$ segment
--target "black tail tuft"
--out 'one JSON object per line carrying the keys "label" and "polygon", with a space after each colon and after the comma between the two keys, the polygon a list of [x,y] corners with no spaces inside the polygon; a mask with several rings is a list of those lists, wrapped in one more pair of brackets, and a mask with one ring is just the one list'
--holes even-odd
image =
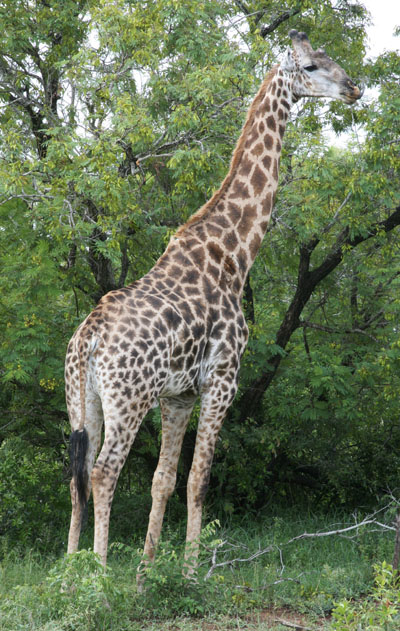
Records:
{"label": "black tail tuft", "polygon": [[86,456],[89,442],[86,428],[82,430],[76,430],[70,435],[69,446],[69,452],[72,476],[75,481],[78,499],[82,509],[82,516],[84,521],[87,510],[87,492],[88,476],[86,466]]}

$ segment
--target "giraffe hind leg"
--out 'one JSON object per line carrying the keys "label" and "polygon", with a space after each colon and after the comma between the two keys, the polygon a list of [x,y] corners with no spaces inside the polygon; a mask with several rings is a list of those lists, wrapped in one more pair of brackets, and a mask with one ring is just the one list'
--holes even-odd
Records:
{"label": "giraffe hind leg", "polygon": [[108,541],[109,525],[111,507],[118,478],[145,414],[151,408],[151,402],[147,399],[141,401],[137,398],[140,412],[133,415],[129,413],[125,414],[120,412],[120,408],[116,406],[112,400],[108,400],[103,406],[104,420],[104,441],[97,460],[91,471],[91,483],[93,492],[94,514],[95,519],[94,552],[100,555],[103,565],[106,565]]}
{"label": "giraffe hind leg", "polygon": [[88,495],[87,491],[88,483],[88,475],[86,465],[86,459],[89,441],[87,431],[84,427],[83,430],[76,430],[70,435],[69,446],[69,452],[74,491],[76,495],[75,502],[80,504],[81,527],[87,516],[87,511]]}
{"label": "giraffe hind leg", "polygon": [[70,456],[72,477],[70,487],[72,510],[68,542],[68,554],[78,549],[80,535],[87,512],[87,506],[91,490],[91,483],[90,476],[100,444],[103,419],[101,404],[99,396],[88,395],[86,401],[86,421],[84,430],[74,429],[76,423],[72,422],[72,432],[70,438]]}

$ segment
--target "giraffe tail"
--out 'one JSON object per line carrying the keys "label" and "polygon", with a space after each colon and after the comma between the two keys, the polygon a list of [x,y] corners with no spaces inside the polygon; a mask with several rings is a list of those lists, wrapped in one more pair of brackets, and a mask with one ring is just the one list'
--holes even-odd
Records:
{"label": "giraffe tail", "polygon": [[75,482],[75,486],[79,503],[81,507],[82,521],[84,523],[87,512],[88,493],[87,495],[88,477],[86,466],[86,456],[89,443],[88,434],[85,428],[81,430],[76,430],[71,433],[69,441],[69,452],[72,476]]}
{"label": "giraffe tail", "polygon": [[87,431],[85,427],[86,405],[86,376],[87,370],[88,352],[83,343],[82,336],[81,336],[78,343],[78,352],[80,357],[79,366],[80,413],[80,422],[78,428],[71,433],[69,441],[69,453],[72,477],[75,483],[75,487],[79,504],[80,503],[82,519],[81,525],[85,522],[87,514],[88,492],[87,494],[88,482],[88,474],[86,464],[86,459],[89,443],[89,439]]}

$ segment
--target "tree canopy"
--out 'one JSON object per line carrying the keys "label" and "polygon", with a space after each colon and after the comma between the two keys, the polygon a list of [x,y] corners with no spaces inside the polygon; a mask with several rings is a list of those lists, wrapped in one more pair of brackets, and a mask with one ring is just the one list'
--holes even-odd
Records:
{"label": "tree canopy", "polygon": [[[400,213],[400,58],[394,51],[370,61],[365,55],[367,12],[357,0],[271,0],[114,0],[6,0],[0,3],[0,246],[0,379],[2,383],[0,439],[5,454],[21,454],[21,441],[51,462],[64,463],[67,423],[63,390],[63,363],[66,345],[73,331],[104,293],[140,278],[155,263],[174,231],[209,198],[223,179],[249,103],[264,75],[288,45],[290,27],[306,31],[314,47],[322,46],[357,82],[362,78],[373,91],[356,106],[310,100],[294,108],[284,141],[279,191],[271,225],[246,286],[245,309],[252,336],[243,363],[240,391],[223,430],[213,471],[211,499],[228,514],[240,505],[260,507],[270,495],[299,497],[299,493],[326,501],[357,502],[396,484],[399,461],[400,429],[398,417],[400,342],[398,326],[400,269],[399,235]],[[158,450],[160,421],[156,410],[141,431],[125,470],[122,491],[149,480]],[[193,430],[186,438],[180,472],[187,472],[193,443]],[[348,134],[345,148],[331,146],[327,130]]]}

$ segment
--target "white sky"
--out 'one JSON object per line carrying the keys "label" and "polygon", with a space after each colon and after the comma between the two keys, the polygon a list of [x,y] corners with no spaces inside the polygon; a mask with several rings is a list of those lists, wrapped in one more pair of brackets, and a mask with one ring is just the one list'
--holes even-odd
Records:
{"label": "white sky", "polygon": [[367,31],[369,39],[369,46],[368,56],[375,57],[386,51],[400,49],[400,37],[395,37],[394,32],[395,26],[400,27],[400,0],[362,0],[362,3],[371,14],[372,24],[368,27]]}

